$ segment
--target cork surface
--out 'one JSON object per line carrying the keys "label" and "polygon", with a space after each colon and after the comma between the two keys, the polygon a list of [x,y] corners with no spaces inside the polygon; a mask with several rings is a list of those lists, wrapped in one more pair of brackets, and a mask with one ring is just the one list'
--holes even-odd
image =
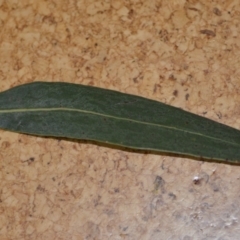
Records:
{"label": "cork surface", "polygon": [[[142,96],[170,104],[234,127],[240,129],[240,65],[240,21],[239,17],[240,7],[238,0],[217,1],[173,0],[133,0],[129,1],[107,0],[34,1],[28,0],[0,0],[0,91],[5,90],[17,85],[38,80],[47,81],[64,81],[97,86]],[[178,240],[211,239],[227,240],[239,238],[240,230],[239,222],[240,214],[240,167],[236,166],[176,157],[128,152],[87,143],[29,136],[8,132],[0,130],[0,240],[16,239],[20,240],[41,239],[77,240],[106,239],[124,240],[141,239],[153,240],[164,239]]]}

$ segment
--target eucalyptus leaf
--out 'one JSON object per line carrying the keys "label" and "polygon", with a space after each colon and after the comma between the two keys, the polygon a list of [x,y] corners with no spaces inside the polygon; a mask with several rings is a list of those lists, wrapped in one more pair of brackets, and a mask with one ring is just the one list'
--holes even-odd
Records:
{"label": "eucalyptus leaf", "polygon": [[200,116],[163,103],[141,97],[95,87],[69,83],[57,82],[35,82],[33,83],[21,85],[0,93],[0,128],[11,131],[22,133],[42,136],[61,137],[72,139],[90,140],[115,146],[120,146],[138,150],[148,150],[161,153],[172,153],[205,159],[212,159],[222,162],[231,162],[240,163],[240,131],[230,127]]}

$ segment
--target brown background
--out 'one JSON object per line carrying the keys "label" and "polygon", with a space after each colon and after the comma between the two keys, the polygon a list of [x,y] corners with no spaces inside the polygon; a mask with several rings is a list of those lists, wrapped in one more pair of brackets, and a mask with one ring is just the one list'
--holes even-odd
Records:
{"label": "brown background", "polygon": [[[92,85],[138,95],[164,102],[232,126],[240,129],[240,70],[239,66],[240,58],[240,5],[238,0],[221,1],[191,0],[121,0],[72,0],[66,1],[0,0],[0,91],[5,90],[17,85],[38,80],[47,81],[64,81]],[[41,138],[0,131],[0,240],[15,239],[19,240],[38,239],[151,239],[189,240],[194,239],[238,239],[240,232],[239,220],[240,214],[240,168],[236,166],[198,161],[190,159],[148,154],[132,153],[85,143]]]}

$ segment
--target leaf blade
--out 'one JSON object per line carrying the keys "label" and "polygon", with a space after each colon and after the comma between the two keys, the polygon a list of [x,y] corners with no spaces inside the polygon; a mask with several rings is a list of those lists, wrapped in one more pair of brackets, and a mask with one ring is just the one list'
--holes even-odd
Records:
{"label": "leaf blade", "polygon": [[225,162],[240,162],[240,131],[227,126],[168,105],[155,101],[136,96],[99,88],[69,83],[61,83],[36,82],[28,84],[22,85],[0,93],[0,128],[12,131],[43,136],[62,137],[91,140],[122,146],[139,150],[151,150],[159,152],[166,152],[182,154],[195,157],[203,157],[207,159],[213,159]]}

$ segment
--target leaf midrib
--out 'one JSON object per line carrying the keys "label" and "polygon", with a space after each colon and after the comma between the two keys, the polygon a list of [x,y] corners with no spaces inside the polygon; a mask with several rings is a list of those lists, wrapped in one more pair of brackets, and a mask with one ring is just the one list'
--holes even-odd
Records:
{"label": "leaf midrib", "polygon": [[142,124],[164,128],[174,130],[181,132],[184,132],[208,138],[210,139],[219,141],[238,146],[240,146],[239,144],[231,142],[228,142],[224,140],[217,138],[216,138],[198,133],[181,129],[160,124],[145,122],[140,121],[132,119],[125,118],[112,116],[113,115],[104,114],[92,111],[83,110],[71,108],[67,108],[63,107],[61,108],[37,108],[17,109],[12,109],[0,110],[0,114],[3,113],[12,113],[31,112],[37,112],[42,111],[46,112],[51,111],[68,111],[84,113],[100,116],[104,117],[109,118],[126,121],[129,121],[137,123]]}

